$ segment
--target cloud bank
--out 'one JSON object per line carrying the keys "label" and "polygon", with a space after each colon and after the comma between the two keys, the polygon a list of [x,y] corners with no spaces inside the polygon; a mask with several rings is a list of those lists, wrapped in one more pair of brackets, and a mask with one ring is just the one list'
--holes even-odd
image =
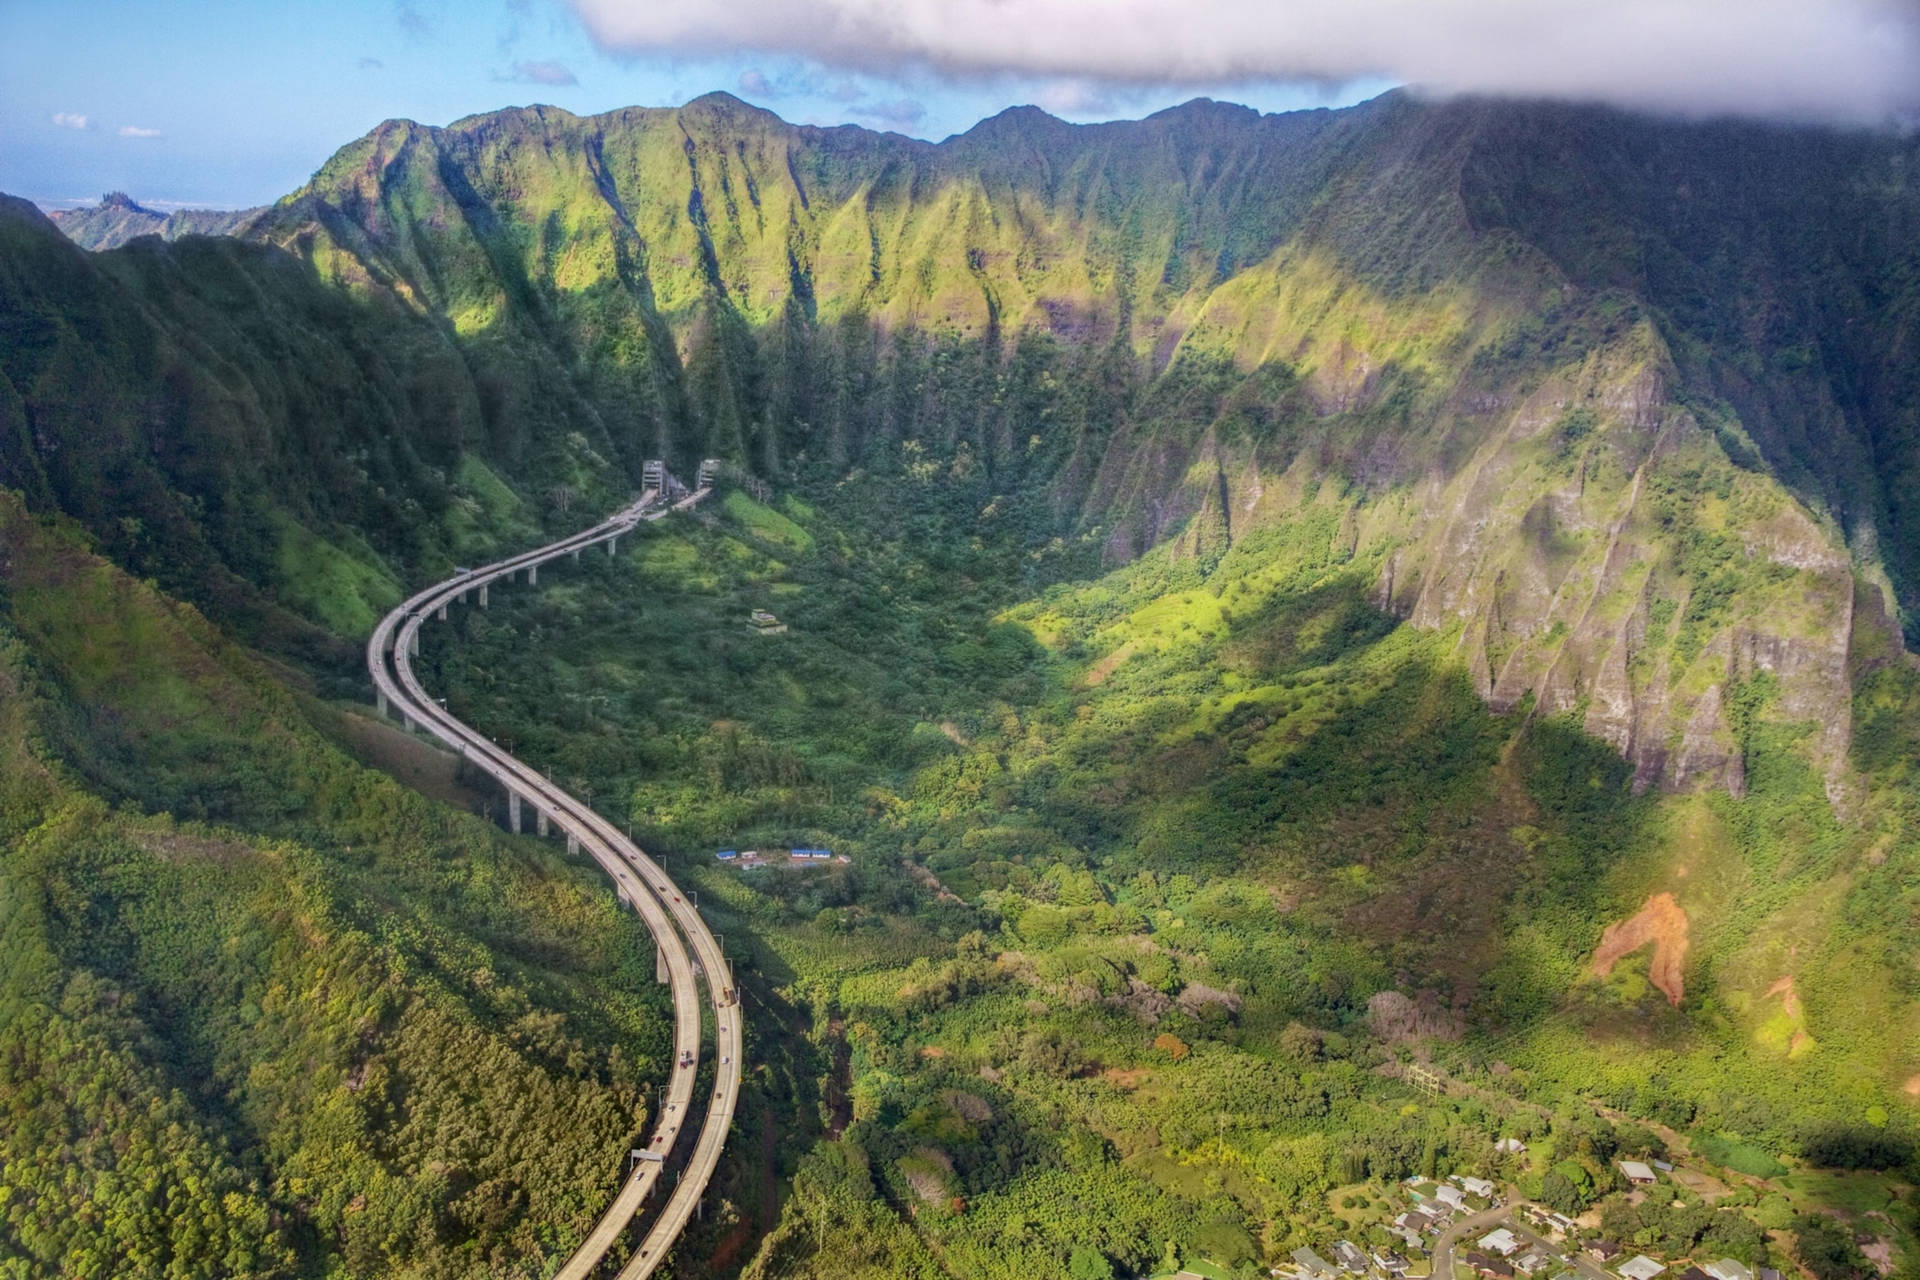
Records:
{"label": "cloud bank", "polygon": [[578,84],[578,79],[567,66],[555,60],[528,60],[516,64],[511,78],[519,82],[548,86],[573,86]]}
{"label": "cloud bank", "polygon": [[147,140],[161,139],[165,136],[163,131],[159,129],[129,125],[119,128],[117,132],[119,137],[130,139]]}
{"label": "cloud bank", "polygon": [[800,56],[827,66],[887,75],[923,70],[950,77],[1039,76],[1117,85],[1228,85],[1267,80],[1347,81],[1386,76],[1441,93],[1472,92],[1594,100],[1653,110],[1877,122],[1920,112],[1920,4],[1913,0],[1104,0],[640,0],[570,0],[598,43],[610,52],[711,54],[747,51]]}
{"label": "cloud bank", "polygon": [[65,112],[55,112],[51,117],[51,122],[56,126],[61,128],[79,131],[85,131],[91,128],[89,116],[81,113]]}

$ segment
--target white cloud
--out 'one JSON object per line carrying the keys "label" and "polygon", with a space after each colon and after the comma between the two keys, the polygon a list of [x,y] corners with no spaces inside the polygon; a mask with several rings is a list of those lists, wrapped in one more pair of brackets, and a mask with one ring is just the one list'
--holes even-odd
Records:
{"label": "white cloud", "polygon": [[517,63],[512,77],[515,81],[554,87],[573,86],[578,84],[577,76],[566,66],[555,60],[530,60]]}
{"label": "white cloud", "polygon": [[849,107],[850,114],[869,119],[890,129],[906,131],[920,123],[927,113],[924,105],[917,100],[905,98]]}
{"label": "white cloud", "polygon": [[54,125],[61,128],[80,131],[85,131],[91,128],[90,118],[86,114],[67,112],[56,112],[51,116],[51,120]]}
{"label": "white cloud", "polygon": [[129,125],[121,127],[117,132],[119,137],[131,139],[149,140],[160,139],[165,136],[162,130]]}
{"label": "white cloud", "polygon": [[955,78],[1015,74],[1133,85],[1229,85],[1264,80],[1347,81],[1377,76],[1406,81],[1440,92],[1480,92],[1598,100],[1652,109],[1875,121],[1920,109],[1920,8],[1911,0],[1105,0],[677,0],[570,0],[602,47],[622,52],[732,53],[745,50],[802,56],[830,66],[889,75],[920,68]]}
{"label": "white cloud", "polygon": [[751,68],[741,73],[738,80],[738,89],[744,94],[759,97],[770,97],[777,96],[775,88],[766,75],[759,68]]}
{"label": "white cloud", "polygon": [[1113,94],[1101,83],[1083,78],[1055,79],[1042,86],[1035,96],[1035,104],[1053,114],[1063,116],[1113,116],[1118,109]]}

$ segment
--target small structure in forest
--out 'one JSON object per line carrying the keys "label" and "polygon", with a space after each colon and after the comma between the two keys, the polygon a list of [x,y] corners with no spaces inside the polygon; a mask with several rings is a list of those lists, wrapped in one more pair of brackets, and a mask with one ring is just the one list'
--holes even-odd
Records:
{"label": "small structure in forest", "polygon": [[748,624],[749,630],[758,635],[773,635],[787,632],[787,625],[779,620],[774,614],[768,611],[756,609],[750,613]]}

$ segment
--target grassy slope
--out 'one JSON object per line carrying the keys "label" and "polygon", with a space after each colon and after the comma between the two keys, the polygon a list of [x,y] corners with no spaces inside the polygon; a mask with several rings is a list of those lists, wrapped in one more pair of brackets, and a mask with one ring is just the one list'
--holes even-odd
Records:
{"label": "grassy slope", "polygon": [[199,618],[87,552],[72,527],[39,524],[10,499],[0,517],[6,632],[5,999],[1,1023],[6,1182],[0,1252],[20,1274],[132,1275],[482,1274],[534,1265],[565,1252],[597,1214],[667,1048],[649,952],[589,875],[418,798],[352,762],[311,727],[297,700]]}

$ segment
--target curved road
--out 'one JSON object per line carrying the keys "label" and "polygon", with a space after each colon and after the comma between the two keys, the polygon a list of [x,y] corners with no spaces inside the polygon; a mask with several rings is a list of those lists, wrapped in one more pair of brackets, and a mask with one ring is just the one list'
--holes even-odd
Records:
{"label": "curved road", "polygon": [[[664,959],[673,996],[675,1031],[672,1071],[645,1151],[662,1159],[672,1150],[692,1104],[702,1037],[702,1009],[697,977],[704,973],[715,1021],[718,1062],[706,1115],[684,1174],[658,1219],[619,1274],[620,1280],[642,1280],[654,1271],[696,1209],[719,1158],[737,1104],[743,1043],[737,998],[729,969],[711,932],[663,871],[612,823],[449,714],[424,689],[411,668],[421,626],[432,617],[445,618],[448,607],[525,569],[531,582],[541,564],[616,539],[640,524],[695,505],[709,490],[701,489],[668,507],[651,488],[636,503],[588,530],[453,578],[413,595],[383,618],[367,644],[367,661],[384,711],[391,704],[410,727],[424,727],[568,834],[613,878],[620,897],[636,910],[654,937]],[[584,1242],[557,1273],[558,1280],[586,1280],[613,1247],[662,1176],[662,1162],[642,1159]]]}

